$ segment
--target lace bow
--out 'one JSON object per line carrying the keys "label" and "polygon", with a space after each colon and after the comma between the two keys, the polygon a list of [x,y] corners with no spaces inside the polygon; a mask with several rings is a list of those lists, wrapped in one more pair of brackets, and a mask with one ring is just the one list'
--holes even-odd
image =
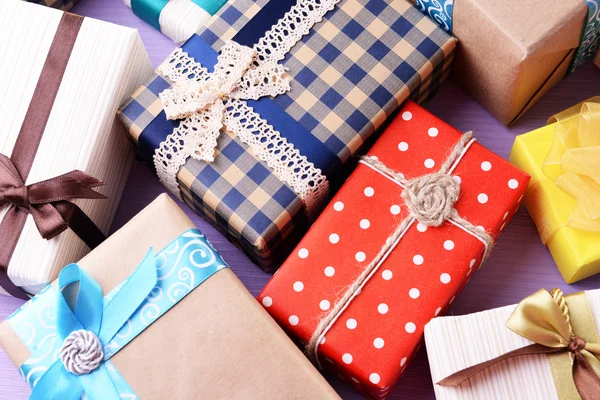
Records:
{"label": "lace bow", "polygon": [[159,178],[173,193],[180,193],[176,175],[189,156],[207,162],[213,162],[220,130],[225,128],[235,134],[243,142],[250,146],[256,156],[267,164],[281,181],[289,185],[303,201],[309,217],[328,193],[328,181],[322,173],[270,125],[243,100],[257,100],[265,96],[277,96],[290,90],[290,78],[284,67],[272,59],[267,59],[257,53],[256,49],[241,45],[233,41],[229,41],[223,46],[213,73],[209,72],[181,49],[176,49],[159,69],[158,73],[169,78],[174,85],[159,95],[168,119],[173,120],[179,119],[183,120],[157,151],[154,158]]}

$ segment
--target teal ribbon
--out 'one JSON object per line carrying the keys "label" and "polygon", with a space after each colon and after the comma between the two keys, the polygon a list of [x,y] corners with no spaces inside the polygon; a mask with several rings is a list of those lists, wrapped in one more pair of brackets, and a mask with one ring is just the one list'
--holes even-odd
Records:
{"label": "teal ribbon", "polygon": [[[58,280],[58,291],[50,285],[9,318],[10,325],[33,355],[21,366],[20,371],[32,388],[31,400],[80,400],[83,392],[89,400],[119,400],[124,396],[128,398],[137,398],[133,390],[111,362],[110,358],[205,280],[227,266],[216,251],[198,230],[192,229],[184,233],[156,255],[150,250],[142,262],[131,275],[103,298],[100,286],[94,279],[76,264],[69,265],[61,273]],[[85,329],[96,335],[103,346],[104,359],[98,368],[88,374],[77,376],[66,370],[59,357],[62,344],[71,332]]]}
{"label": "teal ribbon", "polygon": [[580,65],[592,58],[598,49],[600,42],[600,8],[597,2],[599,0],[586,0],[588,7],[588,18],[582,34],[580,45],[576,50],[574,58],[569,70],[569,74],[573,73]]}
{"label": "teal ribbon", "polygon": [[135,15],[136,15],[159,31],[161,31],[159,21],[160,15],[162,11],[167,4],[169,0],[131,0],[131,8]]}
{"label": "teal ribbon", "polygon": [[194,3],[206,11],[211,15],[213,15],[228,1],[226,0],[190,0]]}
{"label": "teal ribbon", "polygon": [[[136,15],[159,31],[161,31],[160,22],[159,24],[160,15],[162,11],[169,1],[170,0],[131,0],[131,8]],[[227,0],[191,0],[191,2],[202,8],[211,15],[213,15],[225,4]]]}

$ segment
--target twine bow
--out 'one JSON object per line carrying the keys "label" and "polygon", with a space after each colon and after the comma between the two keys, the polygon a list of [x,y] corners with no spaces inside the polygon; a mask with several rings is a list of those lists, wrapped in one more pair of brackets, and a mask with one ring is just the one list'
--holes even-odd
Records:
{"label": "twine bow", "polygon": [[[541,234],[545,244],[556,230],[565,225],[572,228],[592,232],[600,232],[600,97],[596,97],[568,109],[552,117],[548,123],[556,122],[556,129],[552,147],[544,160],[543,171],[559,188],[577,201],[564,225],[559,225],[549,222],[540,224],[543,228]],[[566,119],[576,118],[576,123],[566,123]]]}
{"label": "twine bow", "polygon": [[92,189],[105,184],[103,182],[78,170],[47,180],[26,186],[23,180],[11,160],[0,153],[0,209],[7,205],[11,208],[0,224],[0,242],[4,244],[8,243],[8,237],[16,234],[13,230],[14,221],[22,217],[26,214],[31,214],[41,236],[45,239],[51,239],[58,235],[68,228],[70,217],[78,207],[69,201],[75,199],[102,199],[107,198]]}
{"label": "twine bow", "polygon": [[392,178],[404,188],[401,195],[409,211],[409,215],[399,222],[373,259],[344,291],[330,311],[321,318],[305,348],[306,353],[313,363],[320,367],[318,349],[323,338],[333,324],[354,298],[361,288],[372,275],[373,271],[384,261],[389,253],[411,225],[416,221],[429,226],[439,227],[447,221],[452,221],[470,234],[480,239],[486,248],[480,264],[485,262],[494,244],[494,239],[485,231],[479,229],[469,221],[459,215],[454,207],[460,196],[460,185],[451,175],[454,166],[460,159],[461,155],[473,141],[472,132],[463,134],[437,172],[423,175],[407,180],[402,173],[394,170],[374,156],[363,156],[360,162]]}
{"label": "twine bow", "polygon": [[[505,325],[513,331],[529,340],[535,342],[532,345],[512,351],[493,359],[457,372],[437,383],[443,386],[455,386],[460,384],[473,376],[502,361],[510,358],[525,355],[545,354],[549,355],[568,352],[570,356],[573,381],[577,391],[583,400],[591,400],[596,399],[600,390],[600,344],[587,342],[575,334],[571,322],[571,313],[584,311],[576,310],[570,312],[562,292],[557,288],[549,292],[542,289],[521,301]],[[566,389],[558,387],[558,391]],[[566,371],[557,371],[561,374]]]}

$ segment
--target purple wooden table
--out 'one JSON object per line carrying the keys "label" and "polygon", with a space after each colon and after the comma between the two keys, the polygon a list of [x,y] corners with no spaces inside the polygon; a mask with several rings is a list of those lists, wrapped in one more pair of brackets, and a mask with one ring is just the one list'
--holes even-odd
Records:
{"label": "purple wooden table", "polygon": [[[564,283],[548,251],[542,244],[531,219],[525,209],[521,209],[507,228],[486,265],[477,274],[453,305],[450,313],[459,315],[514,303],[540,288],[559,287],[567,293],[600,287],[600,275],[569,286]],[[550,115],[595,95],[600,95],[600,72],[591,64],[587,64],[563,82],[539,103],[513,127],[507,128],[501,125],[453,82],[445,83],[438,94],[426,107],[436,115],[463,131],[473,130],[481,143],[503,157],[507,159],[515,136],[542,126]],[[167,38],[140,20],[119,0],[82,0],[73,11],[80,14],[136,28],[139,30],[154,65],[158,65],[174,49],[174,44]],[[207,222],[182,205],[187,214],[206,235],[253,294],[257,295],[270,277],[251,263],[242,252],[230,243]],[[136,164],[133,169],[112,230],[119,228],[164,190],[151,173],[142,165]],[[435,399],[424,347],[391,394],[389,399]],[[4,353],[0,348],[0,400],[19,400],[28,398],[29,389]],[[21,305],[21,301],[0,295],[0,321],[6,317]],[[330,382],[344,399],[358,399],[363,398],[335,377],[329,377]]]}

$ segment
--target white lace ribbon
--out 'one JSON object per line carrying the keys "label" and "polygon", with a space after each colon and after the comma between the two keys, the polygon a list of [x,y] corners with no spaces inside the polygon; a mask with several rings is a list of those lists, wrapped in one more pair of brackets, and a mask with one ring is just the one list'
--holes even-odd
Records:
{"label": "white lace ribbon", "polygon": [[283,66],[278,64],[298,41],[341,0],[299,0],[252,48],[230,41],[223,46],[213,73],[209,72],[181,49],[176,49],[156,71],[173,82],[173,86],[159,95],[168,119],[182,119],[181,123],[161,144],[153,158],[160,181],[173,193],[181,197],[176,175],[189,157],[208,162],[213,162],[218,137],[222,128],[229,130],[250,147],[257,158],[266,163],[280,180],[292,188],[304,203],[306,212],[310,217],[314,216],[329,193],[329,183],[321,170],[314,165],[265,120],[258,115],[244,100],[256,100],[262,97],[280,95],[290,90],[290,78]]}

